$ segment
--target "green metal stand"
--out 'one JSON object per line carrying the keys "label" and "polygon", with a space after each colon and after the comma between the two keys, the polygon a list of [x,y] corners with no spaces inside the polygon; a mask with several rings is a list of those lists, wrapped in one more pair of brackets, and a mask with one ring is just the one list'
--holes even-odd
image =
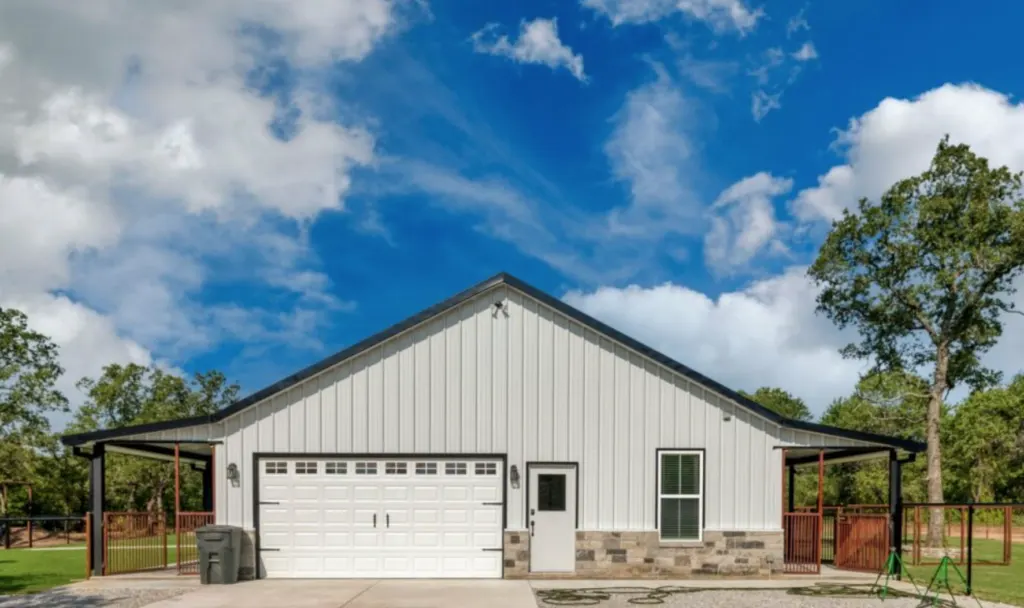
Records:
{"label": "green metal stand", "polygon": [[[949,581],[949,569],[951,567],[969,594],[971,591],[966,578],[957,566],[948,555],[944,555],[938,565],[936,572],[932,577],[925,592],[923,599],[924,603],[930,600],[932,606],[940,605],[940,593],[944,590],[949,594],[952,606],[957,606],[956,597]],[[982,606],[980,602],[973,594],[969,596],[975,600],[980,608]],[[935,591],[935,596],[930,596],[934,585]]]}
{"label": "green metal stand", "polygon": [[[921,597],[920,590],[913,578],[905,567],[899,552],[894,547],[890,547],[890,551],[883,569],[878,575],[874,583],[871,588],[871,593],[876,593],[883,602],[888,595],[890,590],[890,580],[898,575],[898,573],[905,573],[908,579],[913,586],[918,597]],[[880,587],[879,582],[882,578],[884,574],[885,579]]]}

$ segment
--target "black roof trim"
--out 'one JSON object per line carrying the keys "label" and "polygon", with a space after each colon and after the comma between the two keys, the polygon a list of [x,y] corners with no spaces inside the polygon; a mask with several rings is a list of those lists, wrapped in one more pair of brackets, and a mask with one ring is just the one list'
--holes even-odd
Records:
{"label": "black roof trim", "polygon": [[284,391],[304,380],[363,352],[444,312],[496,286],[504,284],[533,298],[591,329],[604,335],[735,402],[756,414],[784,427],[881,444],[912,452],[924,451],[925,445],[915,441],[834,427],[786,418],[721,384],[622,333],[558,299],[506,273],[500,273],[488,279],[314,364],[246,397],[211,415],[64,436],[60,439],[66,445],[76,445],[134,434],[167,430],[208,423],[218,422],[271,396]]}

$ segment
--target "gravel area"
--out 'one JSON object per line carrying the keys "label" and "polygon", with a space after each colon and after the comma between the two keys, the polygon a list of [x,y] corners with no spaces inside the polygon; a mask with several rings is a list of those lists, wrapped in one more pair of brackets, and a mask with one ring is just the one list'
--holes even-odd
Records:
{"label": "gravel area", "polygon": [[[665,594],[659,598],[657,594],[650,594],[648,589],[632,593],[622,592],[610,592],[608,599],[583,599],[573,601],[569,598],[559,598],[551,603],[544,602],[545,591],[539,590],[538,595],[538,607],[559,606],[596,606],[600,608],[634,608],[638,605],[657,605],[669,608],[820,608],[918,608],[922,605],[920,600],[906,597],[888,597],[884,602],[877,597],[858,593],[843,595],[828,589],[802,590],[748,590],[685,591],[680,593]],[[983,608],[1017,608],[1008,605],[989,602],[982,602]],[[967,598],[957,598],[960,606],[979,606],[974,600]],[[629,603],[631,598],[637,603]]]}
{"label": "gravel area", "polygon": [[154,588],[104,589],[78,589],[61,587],[37,594],[14,596],[0,596],[0,608],[140,608],[156,602],[193,591],[187,588]]}

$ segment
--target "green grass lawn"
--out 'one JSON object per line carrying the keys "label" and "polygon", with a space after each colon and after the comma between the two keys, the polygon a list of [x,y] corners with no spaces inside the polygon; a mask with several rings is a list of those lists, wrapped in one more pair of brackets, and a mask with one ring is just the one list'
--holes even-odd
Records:
{"label": "green grass lawn", "polygon": [[[1024,606],[1024,543],[1014,543],[1010,566],[978,565],[977,560],[1002,561],[1002,541],[993,540],[975,539],[974,544],[973,590],[976,596],[981,599]],[[936,571],[937,566],[909,566],[908,569],[915,580],[922,589],[927,585]],[[951,567],[949,573],[950,584],[957,593],[965,593],[965,587]],[[959,547],[959,538],[951,538],[947,541],[950,547]],[[958,566],[966,578],[966,565]]]}
{"label": "green grass lawn", "polygon": [[[22,549],[0,550],[0,595],[13,594],[36,593],[53,587],[67,584],[84,579],[86,574],[86,558],[84,545],[71,545],[73,549],[56,550],[38,549]],[[171,534],[168,538],[168,560],[170,566],[176,563],[175,535]],[[162,539],[154,539],[147,550],[162,552]],[[107,556],[111,561],[118,558]],[[59,547],[66,548],[67,544]]]}

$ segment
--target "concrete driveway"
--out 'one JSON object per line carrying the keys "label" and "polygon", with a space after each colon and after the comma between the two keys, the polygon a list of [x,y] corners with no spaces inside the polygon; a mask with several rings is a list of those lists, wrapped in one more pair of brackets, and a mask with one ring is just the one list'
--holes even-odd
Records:
{"label": "concrete driveway", "polygon": [[149,604],[146,608],[234,608],[239,606],[277,608],[285,606],[292,608],[456,608],[485,605],[489,608],[537,608],[537,603],[528,581],[485,580],[259,580],[230,585],[208,585],[176,597]]}

